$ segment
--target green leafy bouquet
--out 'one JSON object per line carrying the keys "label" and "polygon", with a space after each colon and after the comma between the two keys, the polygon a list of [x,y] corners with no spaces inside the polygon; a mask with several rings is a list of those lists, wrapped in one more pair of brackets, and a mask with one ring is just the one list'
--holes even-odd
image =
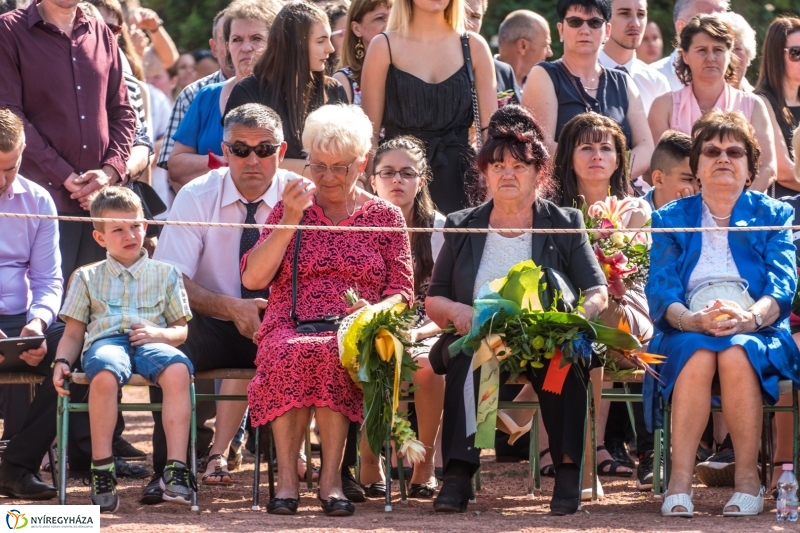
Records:
{"label": "green leafy bouquet", "polygon": [[[396,444],[399,455],[407,457],[413,463],[423,460],[425,453],[424,446],[416,439],[416,435],[405,418],[406,413],[398,412],[401,383],[411,383],[413,374],[419,368],[407,350],[413,345],[408,339],[408,332],[416,321],[414,310],[401,303],[389,309],[377,310],[373,307],[365,307],[344,319],[338,333],[340,360],[352,378],[363,390],[364,404],[364,431],[371,450],[379,457],[382,446],[392,439]],[[414,386],[408,390],[413,393]]]}

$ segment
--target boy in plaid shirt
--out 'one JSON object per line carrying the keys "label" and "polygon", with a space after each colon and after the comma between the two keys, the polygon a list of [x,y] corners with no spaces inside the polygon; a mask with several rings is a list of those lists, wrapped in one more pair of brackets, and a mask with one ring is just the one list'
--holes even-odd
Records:
{"label": "boy in plaid shirt", "polygon": [[88,401],[92,443],[91,500],[102,512],[113,513],[119,508],[112,450],[112,438],[118,411],[107,406],[116,405],[118,391],[135,372],[158,384],[163,390],[163,416],[169,458],[161,480],[164,500],[188,504],[195,481],[185,463],[191,412],[189,389],[193,368],[189,359],[176,348],[186,340],[187,320],[191,318],[189,304],[180,273],[175,267],[150,259],[142,247],[146,229],[140,200],[131,190],[121,187],[107,187],[99,192],[91,205],[91,217],[122,219],[123,222],[94,223],[93,238],[107,250],[107,260],[79,268],[73,275],[60,316],[67,324],[55,358],[53,380],[59,394],[69,394],[62,386],[77,358],[82,355],[82,367],[90,380]]}

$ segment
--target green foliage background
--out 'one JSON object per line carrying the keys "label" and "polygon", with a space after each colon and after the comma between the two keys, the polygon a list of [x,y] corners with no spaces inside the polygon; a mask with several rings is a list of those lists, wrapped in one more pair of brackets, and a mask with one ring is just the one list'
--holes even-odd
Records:
{"label": "green foliage background", "polygon": [[[142,0],[142,4],[156,10],[165,21],[165,25],[180,49],[191,51],[200,48],[207,48],[211,32],[211,24],[216,13],[228,4],[230,0]],[[557,39],[555,8],[557,0],[489,0],[489,7],[485,17],[482,32],[487,39],[496,34],[499,24],[508,13],[517,9],[529,9],[541,14],[551,23],[554,58],[561,57],[561,46]],[[774,17],[783,14],[800,15],[800,0],[771,0],[771,4],[755,0],[731,0],[731,8],[745,17],[756,30],[759,49],[768,26]],[[654,0],[649,3],[649,19],[657,22],[663,33],[666,53],[670,50],[674,35],[672,16],[674,0]],[[756,58],[748,71],[748,76],[753,82],[757,75],[759,58]]]}

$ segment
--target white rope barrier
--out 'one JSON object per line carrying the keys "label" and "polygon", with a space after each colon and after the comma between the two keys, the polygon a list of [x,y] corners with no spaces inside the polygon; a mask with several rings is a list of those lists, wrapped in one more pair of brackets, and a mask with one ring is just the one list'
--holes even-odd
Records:
{"label": "white rope barrier", "polygon": [[[600,232],[607,233],[621,232],[626,233],[692,233],[713,232],[782,231],[788,230],[800,231],[800,226],[752,226],[669,228],[608,228],[598,229],[576,228],[428,228],[382,227],[332,226],[302,225],[259,224],[229,223],[198,221],[182,221],[136,220],[151,225],[224,228],[239,229],[249,228],[256,229],[279,229],[354,232],[396,232],[419,233],[467,233],[472,234],[487,233],[571,234]],[[113,222],[130,223],[132,219],[98,218],[75,216],[7,213],[0,212],[0,218],[53,220],[69,222],[96,222],[109,223]],[[0,225],[0,233],[2,233],[2,225]]]}

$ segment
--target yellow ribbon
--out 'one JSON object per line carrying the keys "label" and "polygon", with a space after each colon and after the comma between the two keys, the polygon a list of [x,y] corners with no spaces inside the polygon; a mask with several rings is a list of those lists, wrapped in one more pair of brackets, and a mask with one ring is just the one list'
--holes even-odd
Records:
{"label": "yellow ribbon", "polygon": [[[491,334],[482,339],[480,347],[473,356],[473,370],[481,368],[479,387],[479,396],[477,404],[475,446],[479,448],[492,448],[494,444],[494,434],[499,396],[499,362],[509,356],[502,337],[496,334]],[[507,352],[498,357],[497,353]]]}
{"label": "yellow ribbon", "polygon": [[399,406],[401,370],[403,351],[403,345],[397,338],[385,329],[381,328],[375,336],[375,347],[380,359],[385,362],[391,362],[393,356],[395,361],[395,368],[393,390],[393,412],[396,412]]}

